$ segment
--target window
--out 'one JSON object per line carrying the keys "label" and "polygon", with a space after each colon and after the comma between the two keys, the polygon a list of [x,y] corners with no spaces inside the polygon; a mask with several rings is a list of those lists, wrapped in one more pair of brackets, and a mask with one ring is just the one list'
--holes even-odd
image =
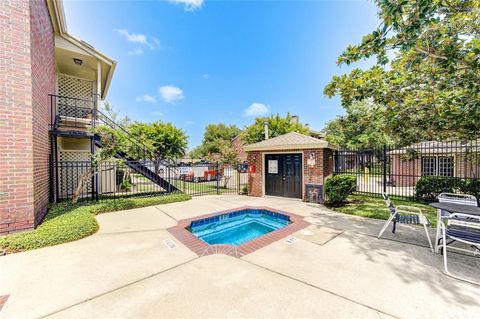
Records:
{"label": "window", "polygon": [[454,158],[451,156],[437,156],[439,157],[431,156],[422,157],[422,176],[439,176],[454,177]]}
{"label": "window", "polygon": [[453,157],[441,156],[443,157],[438,157],[438,175],[440,176],[444,176],[453,177],[454,167]]}
{"label": "window", "polygon": [[432,176],[436,175],[436,158],[434,157],[422,157],[422,176]]}

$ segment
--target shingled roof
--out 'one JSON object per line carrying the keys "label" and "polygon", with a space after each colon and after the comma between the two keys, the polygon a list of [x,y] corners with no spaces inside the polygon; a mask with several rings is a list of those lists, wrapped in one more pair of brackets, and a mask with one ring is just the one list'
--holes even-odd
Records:
{"label": "shingled roof", "polygon": [[327,148],[336,149],[336,147],[329,144],[327,141],[309,136],[304,135],[296,132],[291,132],[289,133],[272,138],[257,143],[246,145],[244,148],[245,151],[257,151],[280,150],[309,149],[322,148]]}

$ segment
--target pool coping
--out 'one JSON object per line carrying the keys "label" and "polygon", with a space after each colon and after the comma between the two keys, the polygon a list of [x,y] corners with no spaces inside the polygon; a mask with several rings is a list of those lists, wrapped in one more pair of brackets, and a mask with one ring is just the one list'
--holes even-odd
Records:
{"label": "pool coping", "polygon": [[[220,253],[239,258],[251,253],[298,231],[310,225],[310,223],[304,220],[304,217],[299,215],[282,210],[264,206],[244,206],[189,218],[178,221],[176,226],[168,228],[167,231],[175,237],[180,242],[200,257]],[[219,244],[211,245],[198,238],[186,229],[193,221],[230,213],[244,209],[263,209],[289,216],[291,223],[284,227],[276,230],[237,246],[228,244]]]}

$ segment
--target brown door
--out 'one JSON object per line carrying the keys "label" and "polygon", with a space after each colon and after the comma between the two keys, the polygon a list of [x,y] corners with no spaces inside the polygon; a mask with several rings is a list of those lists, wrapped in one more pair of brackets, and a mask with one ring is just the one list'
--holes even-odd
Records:
{"label": "brown door", "polygon": [[302,154],[269,154],[265,156],[265,194],[267,195],[297,198],[302,198],[302,182],[303,178],[302,171]]}

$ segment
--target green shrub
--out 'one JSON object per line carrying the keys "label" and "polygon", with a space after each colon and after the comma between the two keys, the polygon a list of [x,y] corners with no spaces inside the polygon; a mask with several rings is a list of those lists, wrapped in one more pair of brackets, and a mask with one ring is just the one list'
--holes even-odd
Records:
{"label": "green shrub", "polygon": [[244,185],[242,188],[242,194],[248,194],[248,185]]}
{"label": "green shrub", "polygon": [[479,200],[480,200],[480,179],[476,178],[478,179],[466,179],[462,185],[460,187],[460,191],[463,193],[470,194],[474,196]]}
{"label": "green shrub", "polygon": [[355,191],[356,187],[357,181],[356,177],[352,175],[334,175],[326,180],[325,185],[325,192],[327,199],[327,203],[333,206],[337,206],[341,204],[351,193]]}
{"label": "green shrub", "polygon": [[70,202],[64,202],[52,205],[49,209],[44,221],[34,230],[0,237],[0,248],[12,252],[17,252],[55,245],[77,240],[95,233],[99,227],[95,217],[96,214],[104,213],[135,208],[183,201],[191,199],[191,196],[183,193],[174,194],[154,197],[103,200],[96,203],[89,203],[81,202],[74,204]]}
{"label": "green shrub", "polygon": [[459,178],[436,176],[424,176],[420,178],[415,187],[417,197],[430,200],[435,199],[441,193],[445,192],[449,193],[453,193],[457,192],[464,187],[465,182]]}

